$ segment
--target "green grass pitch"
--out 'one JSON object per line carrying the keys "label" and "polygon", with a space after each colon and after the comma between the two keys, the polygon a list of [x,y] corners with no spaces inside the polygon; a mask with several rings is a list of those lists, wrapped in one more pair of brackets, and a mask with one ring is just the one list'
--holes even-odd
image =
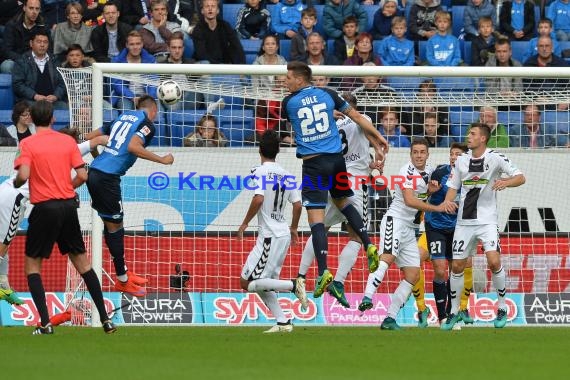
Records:
{"label": "green grass pitch", "polygon": [[261,334],[266,327],[252,327],[119,327],[117,334],[105,335],[101,329],[68,327],[58,327],[53,336],[31,336],[32,329],[19,327],[0,328],[0,346],[3,358],[0,368],[0,378],[8,380],[19,379],[161,379],[269,379],[409,379],[420,380],[437,379],[486,380],[567,379],[570,366],[570,328],[520,328],[510,327],[500,330],[489,328],[464,328],[460,331],[443,332],[436,328],[423,329],[409,328],[399,332],[381,331],[374,327],[333,328],[315,327],[298,327],[290,334]]}

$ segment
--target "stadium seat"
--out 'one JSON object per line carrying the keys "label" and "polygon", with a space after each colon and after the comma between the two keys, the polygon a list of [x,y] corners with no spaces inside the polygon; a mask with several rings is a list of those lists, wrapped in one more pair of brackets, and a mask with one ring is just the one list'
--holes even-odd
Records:
{"label": "stadium seat", "polygon": [[262,40],[258,39],[258,40],[245,39],[241,39],[240,41],[243,48],[245,54],[255,54],[257,55],[260,49]]}
{"label": "stadium seat", "polygon": [[11,119],[12,114],[12,110],[0,110],[0,124],[4,125],[5,126],[9,126],[13,124],[12,120]]}
{"label": "stadium seat", "polygon": [[314,31],[318,32],[320,34],[325,38],[323,18],[324,5],[320,4],[322,5],[314,5],[315,11],[316,9],[317,19],[317,23],[315,27],[314,26]]}
{"label": "stadium seat", "polygon": [[0,110],[12,110],[14,103],[14,97],[12,87],[12,78],[11,74],[0,74]]}
{"label": "stadium seat", "polygon": [[366,31],[367,31],[371,30],[373,23],[374,15],[379,8],[379,5],[362,5],[362,6],[367,13],[368,18],[367,23]]}
{"label": "stadium seat", "polygon": [[570,111],[545,111],[543,114],[543,120],[545,123],[554,125],[559,133],[570,133]]}
{"label": "stadium seat", "polygon": [[54,124],[52,126],[53,129],[58,130],[70,126],[70,115],[68,110],[61,110],[57,109],[55,110],[54,111],[54,115],[53,115],[55,120]]}
{"label": "stadium seat", "polygon": [[536,4],[535,9],[535,25],[534,36],[538,36],[538,25],[541,18],[540,10],[540,6]]}
{"label": "stadium seat", "polygon": [[190,38],[184,38],[184,58],[192,58],[194,53],[194,47],[193,40]]}
{"label": "stadium seat", "polygon": [[527,51],[529,45],[529,41],[513,41],[511,42],[512,52],[512,58],[519,61],[519,62],[523,63],[523,57]]}
{"label": "stadium seat", "polygon": [[[249,145],[248,141],[252,140],[255,128],[254,123],[254,114],[253,110],[245,109],[240,110],[224,109],[214,113],[218,120],[218,125],[230,142],[230,146],[244,146]],[[181,146],[182,142],[181,137],[192,131],[199,119],[203,116],[205,111],[198,110],[181,113],[173,113],[171,118],[172,128],[172,142],[173,146]]]}
{"label": "stadium seat", "polygon": [[460,40],[460,44],[462,45],[462,57],[465,64],[471,65],[472,60],[471,41]]}
{"label": "stadium seat", "polygon": [[451,136],[455,138],[458,141],[464,141],[465,137],[470,124],[479,120],[479,111],[471,112],[464,111],[462,112],[450,112],[450,130]]}
{"label": "stadium seat", "polygon": [[288,62],[290,59],[290,54],[291,44],[291,40],[286,39],[282,39],[281,41],[280,39],[280,55],[283,56]]}
{"label": "stadium seat", "polygon": [[416,77],[399,77],[391,76],[387,78],[387,85],[391,87],[404,97],[408,98],[412,98],[418,91],[420,83],[424,81],[426,78]]}
{"label": "stadium seat", "polygon": [[427,41],[419,41],[419,58],[421,62],[427,62],[427,56],[426,52],[427,48]]}
{"label": "stadium seat", "polygon": [[237,16],[240,9],[244,7],[244,4],[223,4],[223,16],[222,14],[223,20],[224,20],[229,23],[232,27],[233,28],[235,28],[237,19]]}
{"label": "stadium seat", "polygon": [[459,37],[463,32],[462,33],[463,27],[463,18],[464,14],[465,6],[460,6],[456,5],[452,7],[451,6],[452,20],[452,34],[457,37]]}
{"label": "stadium seat", "polygon": [[523,117],[523,113],[520,111],[499,111],[497,114],[497,122],[506,126],[518,126],[522,124]]}

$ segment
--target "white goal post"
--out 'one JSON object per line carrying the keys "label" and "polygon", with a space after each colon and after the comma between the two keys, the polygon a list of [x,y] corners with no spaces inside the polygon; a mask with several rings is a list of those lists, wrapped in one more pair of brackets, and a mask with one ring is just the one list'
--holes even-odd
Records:
{"label": "white goal post", "polygon": [[[108,82],[114,79],[154,86],[174,75],[186,75],[189,81],[181,84],[183,91],[209,95],[212,102],[225,97],[225,110],[214,112],[230,143],[228,148],[189,148],[180,142],[205,112],[208,104],[180,110],[163,109],[165,136],[157,136],[158,143],[149,150],[174,153],[175,165],[167,168],[140,159],[124,178],[125,228],[129,236],[126,259],[130,266],[150,279],[147,300],[136,300],[122,296],[112,302],[117,307],[126,302],[130,305],[117,312],[123,323],[201,324],[272,323],[257,295],[242,294],[236,283],[244,259],[254,243],[254,235],[239,243],[232,237],[246,212],[251,194],[243,188],[238,189],[236,180],[259,161],[255,140],[259,101],[280,101],[286,93],[284,89],[260,88],[253,86],[250,77],[275,77],[287,74],[286,66],[258,65],[188,65],[96,63],[82,74],[62,71],[70,96],[71,123],[86,116],[81,108],[91,106],[89,125],[98,128],[122,110],[109,111]],[[552,127],[549,131],[560,145],[551,149],[499,148],[527,174],[527,185],[506,192],[499,197],[499,226],[505,238],[506,249],[503,263],[508,271],[509,307],[509,320],[514,324],[570,324],[570,317],[559,316],[544,305],[570,302],[569,220],[570,204],[564,201],[560,189],[568,188],[570,181],[559,170],[570,167],[570,151],[561,145],[568,139],[570,92],[570,68],[428,67],[312,66],[313,75],[336,79],[335,85],[347,78],[379,77],[389,90],[366,94],[355,92],[361,109],[377,113],[386,107],[400,111],[412,107],[436,106],[448,108],[449,123],[446,133],[461,141],[470,123],[477,120],[480,106],[497,108],[498,122],[513,132],[524,123],[524,105],[536,105],[542,110],[542,122]],[[347,292],[352,308],[345,310],[326,295],[321,299],[312,299],[309,313],[300,312],[293,296],[279,295],[294,323],[359,325],[379,323],[389,302],[388,294],[399,279],[397,270],[391,269],[375,300],[378,306],[363,316],[355,308],[363,292],[367,275],[365,265],[360,258],[348,279]],[[483,325],[492,319],[494,300],[484,258],[479,254],[475,264],[475,286],[477,293],[471,300],[477,324]],[[112,292],[111,284],[101,273],[112,271],[108,252],[104,253],[101,222],[93,212],[87,223],[91,232],[93,266],[102,280],[105,292]],[[179,184],[190,171],[213,179],[215,186],[226,176],[235,187],[189,189]],[[526,84],[523,91],[494,93],[484,90],[488,78],[519,78]],[[389,154],[385,173],[394,174],[409,160],[409,148],[393,148]],[[301,164],[295,157],[294,148],[283,148],[277,160],[298,176]],[[165,193],[149,190],[146,181],[156,172],[163,172],[172,183]],[[283,268],[283,276],[295,276],[302,248],[293,246]],[[331,231],[330,266],[336,269],[333,257],[346,241],[346,236],[338,227]],[[418,86],[428,78],[437,84],[437,97],[427,100],[417,97]],[[181,274],[172,270],[177,263],[189,274],[187,286],[177,290],[168,283]],[[448,162],[448,148],[432,149],[430,162],[433,166]],[[415,324],[414,301],[409,300],[402,312],[401,323]],[[303,213],[301,229],[304,241],[310,232]],[[87,87],[74,85],[82,80],[85,86],[92,85],[90,97],[84,95]],[[184,304],[179,304],[180,292],[185,292]],[[432,296],[428,294],[428,304],[435,310]],[[374,242],[379,239],[371,226]],[[312,291],[312,277],[308,289]]]}

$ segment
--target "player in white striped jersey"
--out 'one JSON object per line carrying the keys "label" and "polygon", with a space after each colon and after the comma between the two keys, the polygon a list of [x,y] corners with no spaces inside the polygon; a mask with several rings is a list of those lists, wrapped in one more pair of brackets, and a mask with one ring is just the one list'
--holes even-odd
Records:
{"label": "player in white striped jersey", "polygon": [[430,193],[436,190],[435,186],[430,185],[429,177],[433,169],[426,163],[429,156],[429,144],[424,138],[417,138],[412,141],[410,153],[411,161],[400,169],[399,175],[405,178],[405,182],[401,186],[396,186],[394,195],[391,205],[382,220],[380,232],[381,240],[381,254],[379,267],[377,271],[369,275],[363,300],[359,306],[359,310],[363,311],[373,308],[372,297],[383,279],[389,266],[395,262],[403,272],[404,278],[394,292],[387,314],[381,325],[381,329],[392,330],[398,330],[402,328],[396,323],[397,314],[408,298],[414,286],[419,279],[420,265],[420,255],[415,235],[415,231],[419,228],[421,211],[430,211],[439,212],[444,210],[447,204],[435,206],[426,202]]}
{"label": "player in white striped jersey", "polygon": [[[276,132],[272,130],[268,130],[261,136],[259,149],[262,165],[252,170],[253,183],[249,186],[255,189],[254,195],[243,221],[238,230],[238,240],[243,239],[243,234],[251,220],[257,215],[259,230],[256,244],[248,256],[241,273],[240,284],[244,290],[257,293],[277,320],[277,324],[265,332],[269,333],[284,332],[291,332],[293,328],[290,320],[286,318],[277,298],[276,291],[292,291],[299,299],[303,308],[307,308],[307,299],[304,286],[297,286],[297,280],[279,280],[281,268],[291,242],[294,244],[298,243],[297,229],[302,209],[300,192],[289,182],[293,179],[292,175],[275,162],[275,158],[279,151],[279,138]],[[293,203],[293,214],[290,228],[284,214],[286,202]]]}
{"label": "player in white striped jersey", "polygon": [[451,312],[446,322],[440,326],[444,330],[451,330],[460,319],[459,310],[459,295],[463,289],[464,281],[464,269],[466,265],[467,258],[476,254],[477,243],[481,241],[487,260],[488,266],[492,273],[492,282],[497,291],[498,297],[498,306],[497,317],[494,322],[495,328],[501,328],[505,326],[507,321],[506,294],[506,278],[505,271],[501,264],[498,227],[498,219],[496,193],[510,187],[517,187],[525,183],[525,178],[521,171],[504,155],[486,147],[491,134],[489,126],[482,123],[472,123],[467,138],[467,143],[470,151],[458,158],[447,182],[448,190],[445,200],[448,205],[455,199],[458,189],[461,189],[461,193],[456,226],[453,239],[453,251],[452,272],[450,278],[451,301],[452,305]]}
{"label": "player in white striped jersey", "polygon": [[[11,304],[23,304],[23,302],[18,296],[16,292],[12,290],[9,284],[8,277],[9,260],[8,249],[11,242],[15,236],[18,228],[23,219],[29,199],[29,188],[27,182],[19,188],[14,188],[13,181],[18,172],[14,172],[11,177],[0,184],[0,300],[4,300]],[[99,144],[103,145],[107,143],[107,136],[103,136],[77,145],[82,155],[87,154]],[[77,137],[71,132],[61,130],[62,132],[72,134],[72,137]]]}

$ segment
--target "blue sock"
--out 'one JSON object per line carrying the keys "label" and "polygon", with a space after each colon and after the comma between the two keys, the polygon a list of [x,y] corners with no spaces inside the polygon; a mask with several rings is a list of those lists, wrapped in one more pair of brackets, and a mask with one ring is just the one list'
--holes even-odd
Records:
{"label": "blue sock", "polygon": [[448,302],[447,301],[448,298],[447,283],[434,280],[433,285],[434,296],[437,308],[438,318],[440,321],[448,315],[446,310]]}
{"label": "blue sock", "polygon": [[309,226],[311,227],[312,239],[313,247],[318,266],[318,270],[319,276],[322,275],[327,268],[327,264],[328,244],[325,226],[323,223],[316,223]]}
{"label": "blue sock", "polygon": [[371,243],[365,226],[360,215],[353,205],[347,204],[341,211],[346,218],[349,224],[356,233],[357,233],[361,240],[366,250]]}
{"label": "blue sock", "polygon": [[112,233],[105,229],[104,232],[105,241],[112,257],[113,258],[113,262],[117,276],[121,276],[126,274],[126,271],[124,255],[124,229],[122,228]]}

